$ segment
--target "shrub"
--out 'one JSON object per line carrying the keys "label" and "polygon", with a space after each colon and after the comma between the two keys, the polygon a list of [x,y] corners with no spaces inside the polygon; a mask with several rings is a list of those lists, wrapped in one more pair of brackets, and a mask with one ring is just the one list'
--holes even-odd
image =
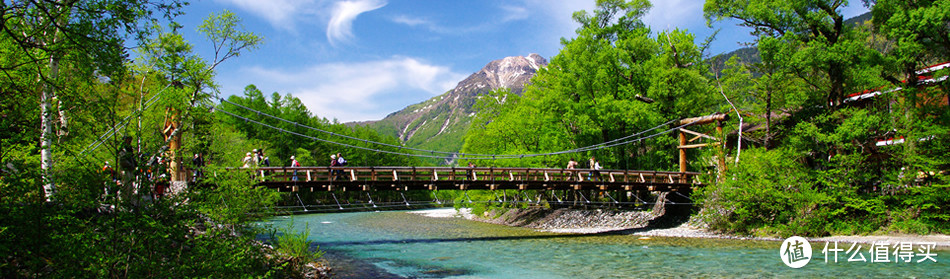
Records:
{"label": "shrub", "polygon": [[833,199],[816,189],[814,179],[809,170],[797,162],[796,158],[787,150],[768,151],[761,149],[748,149],[743,152],[743,160],[737,165],[726,170],[723,181],[707,186],[696,195],[704,204],[701,216],[714,229],[731,233],[767,235],[782,234],[814,235],[826,233],[824,220],[834,214],[826,209]]}

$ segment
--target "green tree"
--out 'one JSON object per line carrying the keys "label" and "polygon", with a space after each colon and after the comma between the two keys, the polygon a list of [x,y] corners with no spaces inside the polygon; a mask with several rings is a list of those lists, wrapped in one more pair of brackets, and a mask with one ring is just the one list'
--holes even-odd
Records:
{"label": "green tree", "polygon": [[[521,98],[513,98],[501,91],[482,98],[478,104],[484,111],[474,120],[463,153],[494,153],[515,154],[552,152],[599,144],[659,125],[666,121],[707,114],[716,109],[710,84],[701,65],[701,51],[693,42],[693,36],[683,31],[674,30],[653,35],[640,19],[651,6],[647,1],[599,1],[594,12],[581,11],[574,14],[574,20],[581,24],[574,39],[562,40],[563,48],[546,67],[539,70]],[[661,136],[636,146],[622,146],[576,154],[566,154],[533,161],[516,160],[509,163],[549,166],[562,166],[571,156],[584,162],[587,156],[595,156],[609,168],[626,168],[631,167],[664,169],[672,166],[676,140],[669,136]]]}
{"label": "green tree", "polygon": [[[152,18],[155,12],[167,17],[176,16],[182,3],[176,0],[166,1],[83,1],[46,0],[42,1],[5,1],[0,7],[3,18],[2,30],[8,47],[4,49],[4,56],[13,58],[2,68],[9,83],[25,85],[20,79],[26,71],[31,73],[37,87],[40,127],[38,135],[40,150],[40,165],[46,199],[51,199],[56,190],[52,173],[54,160],[53,156],[54,132],[54,112],[58,117],[60,135],[64,135],[68,129],[68,108],[84,106],[82,98],[67,95],[66,82],[76,77],[87,83],[96,83],[99,77],[119,77],[124,70],[125,48],[123,42],[129,36],[142,37],[146,32],[137,25],[142,20]],[[19,87],[18,94],[29,94],[27,87]],[[60,76],[63,71],[69,71],[69,77]],[[78,102],[64,104],[64,100]]]}
{"label": "green tree", "polygon": [[847,5],[847,1],[835,0],[809,1],[777,1],[757,0],[747,1],[725,0],[708,0],[704,6],[704,15],[710,21],[732,18],[739,20],[742,26],[752,28],[751,34],[760,38],[770,37],[792,46],[783,48],[789,52],[776,56],[781,59],[778,65],[784,65],[813,88],[812,105],[831,104],[835,106],[840,105],[847,93],[863,90],[871,85],[866,83],[861,83],[856,72],[864,69],[854,66],[861,65],[873,51],[864,43],[864,38],[855,36],[852,27],[844,24],[841,8]]}
{"label": "green tree", "polygon": [[[404,153],[408,151],[391,146],[401,146],[395,138],[383,136],[368,128],[360,126],[350,127],[341,123],[335,123],[312,114],[299,99],[289,94],[282,95],[274,91],[268,99],[255,85],[245,87],[244,96],[233,95],[220,105],[222,110],[262,123],[266,126],[227,115],[219,116],[221,120],[242,133],[248,138],[258,142],[257,149],[264,148],[270,157],[273,166],[288,166],[290,161],[290,156],[296,156],[302,165],[328,165],[330,154],[341,153],[353,165],[365,165],[370,166],[415,165],[418,161],[404,156],[383,154],[372,150],[381,150]],[[251,149],[238,152],[243,154]],[[370,142],[382,143],[387,145],[375,144]],[[312,161],[302,160],[312,158]]]}
{"label": "green tree", "polygon": [[[901,115],[897,116],[897,133],[907,139],[902,146],[904,161],[910,172],[920,172],[929,173],[941,170],[940,165],[947,166],[950,162],[943,154],[947,151],[945,147],[950,140],[946,135],[950,130],[950,114],[945,107],[950,105],[950,101],[942,102],[941,99],[950,100],[950,84],[943,82],[938,85],[939,90],[935,90],[931,84],[920,83],[921,76],[944,77],[948,71],[922,74],[917,71],[936,62],[950,61],[950,30],[946,29],[950,21],[950,1],[893,1],[885,0],[876,2],[872,10],[872,21],[876,29],[894,43],[892,47],[885,50],[883,75],[894,86],[904,87],[898,94]],[[925,144],[912,139],[926,139],[930,139]]]}
{"label": "green tree", "polygon": [[169,96],[163,98],[166,109],[163,133],[167,148],[171,181],[184,181],[185,173],[180,173],[182,160],[180,154],[182,129],[190,125],[184,125],[194,121],[193,114],[212,106],[212,98],[217,89],[213,81],[214,71],[216,67],[228,59],[239,56],[242,52],[255,49],[262,41],[261,37],[243,29],[240,19],[230,11],[225,10],[223,13],[210,15],[197,29],[213,44],[214,56],[210,63],[205,62],[202,58],[192,53],[192,46],[185,41],[177,31],[178,26],[173,23],[171,33],[159,32],[158,36],[145,44],[145,48],[151,59],[152,63],[171,85]]}
{"label": "green tree", "polygon": [[726,62],[726,68],[722,71],[723,77],[722,81],[726,94],[743,106],[741,110],[754,113],[750,120],[754,122],[764,122],[764,129],[752,132],[749,138],[760,138],[759,144],[767,148],[775,147],[776,143],[773,139],[777,137],[781,139],[785,129],[780,125],[776,128],[772,121],[778,118],[785,118],[790,114],[795,112],[805,105],[808,97],[807,93],[807,85],[792,72],[790,68],[782,66],[781,62],[785,59],[780,56],[793,53],[784,49],[790,46],[776,38],[768,37],[762,37],[757,44],[761,62],[755,63],[739,60],[738,56],[732,58]]}

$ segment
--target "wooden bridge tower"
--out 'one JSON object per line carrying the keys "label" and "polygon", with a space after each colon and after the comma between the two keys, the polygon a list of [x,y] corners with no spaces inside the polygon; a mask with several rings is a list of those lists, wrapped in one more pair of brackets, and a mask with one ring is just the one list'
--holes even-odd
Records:
{"label": "wooden bridge tower", "polygon": [[[718,113],[713,115],[698,117],[688,118],[680,120],[679,125],[702,125],[717,122],[716,133],[716,137],[689,130],[684,127],[679,129],[679,167],[680,172],[686,172],[687,159],[686,156],[686,149],[690,149],[704,147],[712,145],[716,146],[718,150],[718,168],[720,175],[724,171],[726,166],[725,161],[725,157],[724,146],[726,141],[723,132],[723,122],[728,120],[728,114]],[[714,142],[709,143],[687,144],[701,138],[712,139]],[[695,136],[688,140],[686,134]]]}

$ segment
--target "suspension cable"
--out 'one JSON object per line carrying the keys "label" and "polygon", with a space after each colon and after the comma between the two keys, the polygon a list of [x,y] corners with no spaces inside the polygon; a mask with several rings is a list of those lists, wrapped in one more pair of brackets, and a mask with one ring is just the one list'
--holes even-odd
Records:
{"label": "suspension cable", "polygon": [[[467,153],[450,152],[422,149],[391,144],[358,138],[324,130],[282,118],[232,102],[223,98],[218,99],[223,103],[228,103],[256,114],[261,115],[299,127],[331,135],[358,141],[365,143],[385,146],[433,154],[443,154],[451,156],[425,156],[432,158],[443,158],[447,159],[455,156],[466,159],[476,159],[471,157],[488,157],[492,156],[496,158],[507,159],[542,156],[556,155],[581,152],[607,148],[647,139],[652,137],[643,138],[627,141],[623,141],[631,138],[642,135],[670,124],[678,120],[671,120],[643,131],[598,144],[555,152],[535,154],[516,154],[512,155],[498,154],[489,154]],[[683,126],[691,125],[691,123]]]}
{"label": "suspension cable", "polygon": [[[454,156],[443,156],[407,153],[370,148],[332,141],[303,134],[288,130],[235,114],[219,108],[215,108],[214,111],[218,111],[242,120],[283,132],[327,143],[358,149],[396,155],[430,158],[445,159],[449,159],[456,157],[460,159],[477,160],[494,160],[498,158],[509,159],[557,155],[581,152],[608,148],[649,139],[692,125],[694,122],[684,124],[653,134],[619,142],[620,139],[609,141],[614,143],[609,144],[603,143],[596,145],[561,151],[544,153],[507,155],[501,154],[492,155],[488,154],[472,154],[460,153],[438,152],[433,151],[429,153],[451,154]],[[672,122],[672,121],[663,124],[641,132],[625,137],[628,139],[631,137],[655,130]],[[392,145],[388,145],[396,148],[414,150],[413,148]],[[297,124],[294,126],[307,127],[306,125],[301,125],[294,122],[289,122]],[[365,140],[357,139],[364,142],[376,142]]]}
{"label": "suspension cable", "polygon": [[110,137],[117,131],[123,128],[129,124],[130,118],[149,109],[154,103],[170,85],[166,85],[165,87],[160,90],[157,94],[153,95],[150,99],[146,101],[146,106],[143,108],[127,116],[118,124],[114,126],[104,133],[98,138],[93,142],[91,143],[78,154],[81,156],[88,152],[92,152],[96,150],[103,142],[104,144],[106,138]]}

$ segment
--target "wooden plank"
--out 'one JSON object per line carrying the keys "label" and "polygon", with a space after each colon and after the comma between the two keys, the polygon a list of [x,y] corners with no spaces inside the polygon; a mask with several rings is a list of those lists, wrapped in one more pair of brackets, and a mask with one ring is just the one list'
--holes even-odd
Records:
{"label": "wooden plank", "polygon": [[720,143],[719,142],[715,142],[713,143],[706,143],[698,144],[682,145],[677,147],[680,149],[690,149],[695,148],[704,147],[712,145],[716,145]]}
{"label": "wooden plank", "polygon": [[[701,137],[703,138],[707,138],[712,140],[719,141],[719,139],[715,138],[715,137],[704,134],[686,129],[685,128],[681,128],[680,130],[685,133],[693,135],[697,137],[697,138]],[[689,140],[692,141],[694,140]]]}
{"label": "wooden plank", "polygon": [[716,113],[716,114],[705,116],[689,118],[684,119],[680,120],[679,125],[684,125],[688,124],[695,125],[700,125],[714,122],[715,121],[724,121],[729,119],[727,114],[720,113]]}

